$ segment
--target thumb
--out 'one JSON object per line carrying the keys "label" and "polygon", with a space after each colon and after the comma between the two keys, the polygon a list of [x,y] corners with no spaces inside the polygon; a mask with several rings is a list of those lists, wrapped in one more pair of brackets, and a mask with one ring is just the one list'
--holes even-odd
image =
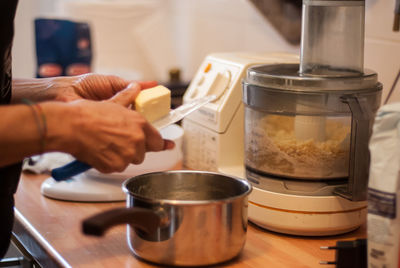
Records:
{"label": "thumb", "polygon": [[117,93],[112,97],[108,100],[110,101],[124,106],[127,107],[132,104],[134,104],[135,100],[137,96],[140,92],[141,91],[141,87],[138,83],[134,82],[132,82],[125,88]]}

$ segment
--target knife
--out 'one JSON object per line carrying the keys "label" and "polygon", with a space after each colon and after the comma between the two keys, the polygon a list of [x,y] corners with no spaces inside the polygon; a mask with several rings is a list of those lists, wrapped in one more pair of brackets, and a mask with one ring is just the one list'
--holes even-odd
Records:
{"label": "knife", "polygon": [[[175,109],[170,111],[169,114],[151,123],[156,129],[160,130],[167,126],[179,121],[194,111],[200,108],[206,104],[216,99],[216,95],[208,95],[203,97],[195,99],[194,100],[184,104]],[[93,167],[81,161],[75,160],[63,166],[56,168],[51,171],[51,176],[57,181],[62,181],[68,179],[73,176],[77,175],[86,171]]]}

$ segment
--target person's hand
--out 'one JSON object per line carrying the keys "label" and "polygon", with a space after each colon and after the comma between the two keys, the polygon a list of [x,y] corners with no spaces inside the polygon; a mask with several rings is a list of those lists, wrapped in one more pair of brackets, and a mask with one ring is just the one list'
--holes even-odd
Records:
{"label": "person's hand", "polygon": [[[13,86],[12,103],[21,103],[23,99],[29,99],[34,102],[51,101],[58,101],[67,102],[81,99],[96,100],[96,101],[109,99],[117,93],[127,87],[132,81],[126,80],[116,76],[95,74],[91,73],[77,76],[70,76],[33,79],[13,79]],[[136,81],[142,89],[153,87],[157,85],[157,81]]]}
{"label": "person's hand", "polygon": [[[109,75],[102,75],[90,73],[74,77],[74,81],[63,89],[61,89],[57,97],[59,100],[66,101],[70,101],[79,99],[100,100],[106,100],[112,97],[117,93],[128,86],[133,81],[129,81],[121,78],[117,76]],[[153,87],[157,85],[157,81],[134,81],[139,84],[142,89]]]}
{"label": "person's hand", "polygon": [[149,151],[159,151],[167,149],[172,149],[174,145],[173,141],[163,140],[160,134],[145,118],[135,111],[125,108],[133,103],[141,88],[139,84],[135,83],[131,83],[128,87],[118,93],[108,100],[99,102],[86,100],[76,100],[68,104],[73,111],[73,117],[70,121],[73,127],[66,131],[66,133],[58,133],[68,140],[64,145],[64,150],[71,154],[79,160],[92,166],[101,172],[106,173],[123,171],[130,163],[139,164],[144,160],[145,153]]}

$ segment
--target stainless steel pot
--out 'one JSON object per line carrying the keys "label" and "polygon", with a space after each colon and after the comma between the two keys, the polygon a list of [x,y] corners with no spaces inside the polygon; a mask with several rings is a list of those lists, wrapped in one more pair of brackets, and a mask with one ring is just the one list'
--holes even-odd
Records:
{"label": "stainless steel pot", "polygon": [[189,266],[210,265],[230,260],[240,253],[245,243],[247,227],[247,197],[251,191],[251,185],[246,181],[234,177],[211,172],[195,171],[170,171],[152,173],[136,176],[124,182],[123,189],[127,196],[127,207],[104,212],[88,219],[83,222],[83,233],[93,235],[102,235],[108,228],[117,224],[128,224],[127,233],[128,243],[133,253],[138,257],[158,264],[182,266]]}

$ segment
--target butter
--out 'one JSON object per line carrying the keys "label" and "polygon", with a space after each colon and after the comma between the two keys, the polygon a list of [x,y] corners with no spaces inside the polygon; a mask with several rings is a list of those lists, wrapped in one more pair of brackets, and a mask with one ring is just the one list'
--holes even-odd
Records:
{"label": "butter", "polygon": [[161,118],[165,116],[169,113],[171,104],[171,93],[169,89],[160,85],[155,87],[147,89],[142,90],[136,98],[135,101],[135,110],[145,117],[150,123]]}

